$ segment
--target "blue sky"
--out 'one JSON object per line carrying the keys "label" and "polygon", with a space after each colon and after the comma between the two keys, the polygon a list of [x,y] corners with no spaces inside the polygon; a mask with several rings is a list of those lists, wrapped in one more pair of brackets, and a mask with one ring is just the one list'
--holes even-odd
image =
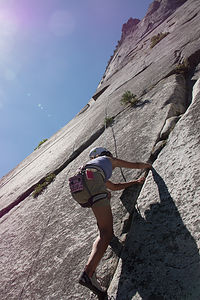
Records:
{"label": "blue sky", "polygon": [[39,142],[45,138],[49,138],[72,119],[87,103],[94,93],[102,77],[108,62],[121,36],[122,25],[131,17],[140,19],[144,17],[152,0],[37,0],[0,0],[0,139],[1,143],[0,152],[0,177],[6,174],[32,152]]}

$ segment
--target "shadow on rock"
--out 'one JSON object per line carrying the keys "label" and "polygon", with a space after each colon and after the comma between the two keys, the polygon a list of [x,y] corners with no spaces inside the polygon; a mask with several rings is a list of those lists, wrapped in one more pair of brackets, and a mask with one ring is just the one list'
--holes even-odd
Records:
{"label": "shadow on rock", "polygon": [[159,202],[151,205],[149,210],[145,211],[145,219],[136,211],[134,217],[131,228],[127,238],[126,244],[121,256],[122,262],[122,268],[116,298],[118,300],[123,300],[136,299],[160,300],[161,299],[200,299],[200,260],[197,246],[195,241],[184,224],[175,204],[164,181],[157,172],[153,169],[153,177],[158,189]]}
{"label": "shadow on rock", "polygon": [[147,99],[143,101],[139,101],[136,105],[136,107],[143,107],[147,104],[150,104],[151,102],[151,100]]}
{"label": "shadow on rock", "polygon": [[110,247],[111,247],[113,252],[115,253],[117,257],[120,257],[121,251],[122,253],[123,245],[119,240],[117,236],[113,235],[113,237],[110,243]]}

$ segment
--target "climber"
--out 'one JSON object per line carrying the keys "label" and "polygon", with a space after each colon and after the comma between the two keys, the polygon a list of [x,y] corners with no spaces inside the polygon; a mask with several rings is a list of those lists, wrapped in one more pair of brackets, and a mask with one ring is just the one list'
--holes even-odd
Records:
{"label": "climber", "polygon": [[113,218],[110,203],[111,194],[107,189],[114,191],[121,190],[136,184],[143,184],[146,177],[142,177],[136,180],[122,183],[113,183],[108,179],[111,177],[113,169],[117,167],[123,167],[133,169],[150,169],[152,164],[139,162],[130,162],[115,158],[112,155],[107,149],[100,147],[96,147],[91,150],[89,154],[90,160],[85,166],[81,168],[78,174],[70,178],[69,181],[72,197],[83,207],[91,207],[96,218],[99,231],[99,235],[93,245],[91,253],[85,268],[79,279],[79,283],[85,286],[94,292],[95,294],[100,295],[105,292],[101,287],[96,278],[95,271],[109,244],[113,235]]}

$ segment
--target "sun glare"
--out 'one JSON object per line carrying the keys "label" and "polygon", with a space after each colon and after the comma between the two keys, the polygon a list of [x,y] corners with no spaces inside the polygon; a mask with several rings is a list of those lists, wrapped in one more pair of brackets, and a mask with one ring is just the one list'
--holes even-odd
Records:
{"label": "sun glare", "polygon": [[14,44],[15,37],[18,31],[18,23],[16,19],[10,12],[5,10],[1,10],[0,13],[0,51],[1,59],[8,55],[13,48]]}

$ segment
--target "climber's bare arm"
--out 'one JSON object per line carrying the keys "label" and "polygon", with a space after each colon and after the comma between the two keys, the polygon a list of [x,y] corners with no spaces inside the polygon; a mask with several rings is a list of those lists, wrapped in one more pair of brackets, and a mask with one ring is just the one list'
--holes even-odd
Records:
{"label": "climber's bare arm", "polygon": [[113,191],[122,190],[131,186],[135,184],[143,184],[145,180],[145,177],[143,177],[139,178],[139,179],[128,182],[120,183],[114,183],[108,180],[106,183],[106,187],[111,190]]}
{"label": "climber's bare arm", "polygon": [[113,168],[117,167],[121,167],[133,169],[149,169],[153,166],[152,165],[148,163],[138,162],[133,162],[125,161],[120,159],[114,158],[113,157],[111,158],[110,159],[112,163]]}

